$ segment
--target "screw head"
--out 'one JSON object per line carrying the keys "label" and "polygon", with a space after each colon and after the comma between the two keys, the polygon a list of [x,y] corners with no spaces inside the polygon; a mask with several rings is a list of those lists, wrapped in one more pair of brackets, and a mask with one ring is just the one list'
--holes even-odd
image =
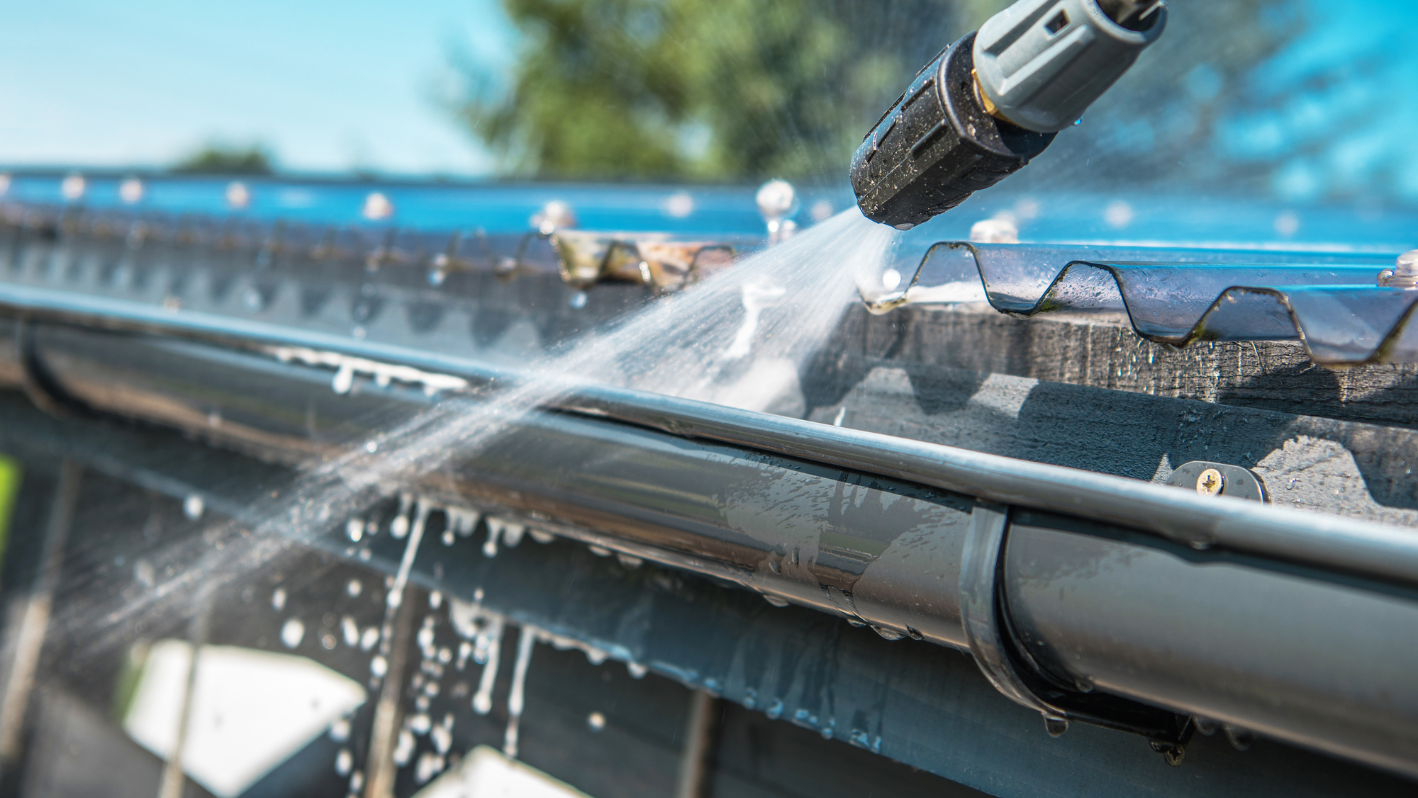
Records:
{"label": "screw head", "polygon": [[1197,492],[1202,495],[1216,495],[1220,494],[1224,486],[1224,479],[1219,471],[1214,468],[1207,468],[1197,477],[1196,488]]}
{"label": "screw head", "polygon": [[763,184],[759,189],[755,198],[760,214],[769,222],[785,219],[794,215],[798,211],[799,202],[794,188],[789,182],[779,179],[774,179]]}

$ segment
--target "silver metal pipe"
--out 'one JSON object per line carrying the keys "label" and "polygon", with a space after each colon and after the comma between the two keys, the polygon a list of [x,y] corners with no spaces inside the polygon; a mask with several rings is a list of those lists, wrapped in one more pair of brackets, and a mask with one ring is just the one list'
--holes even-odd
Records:
{"label": "silver metal pipe", "polygon": [[1017,633],[1042,669],[1060,679],[1283,739],[1403,773],[1418,776],[1418,683],[1412,667],[1418,656],[1418,608],[1412,591],[1388,591],[1315,572],[1156,545],[1137,536],[1104,537],[1062,517],[1018,512],[1010,526],[1003,572],[1004,594]]}
{"label": "silver metal pipe", "polygon": [[[1216,547],[1418,586],[1418,537],[1407,530],[1365,521],[1221,498],[1208,498],[1145,482],[844,428],[827,429],[816,423],[667,397],[595,386],[569,387],[548,406],[666,430],[683,437],[700,438],[893,476],[1001,503],[1069,513],[1127,526],[1200,549]],[[462,377],[477,385],[514,382],[519,375],[467,360],[327,334],[199,312],[176,313],[141,303],[0,283],[0,312],[119,332],[138,332],[256,352],[268,352],[275,346],[301,347]],[[26,369],[25,363],[13,363],[0,373]]]}

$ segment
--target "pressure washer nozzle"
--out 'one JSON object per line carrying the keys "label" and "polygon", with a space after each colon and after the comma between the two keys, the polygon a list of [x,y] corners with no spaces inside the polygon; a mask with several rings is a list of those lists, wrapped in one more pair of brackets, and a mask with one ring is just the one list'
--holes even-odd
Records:
{"label": "pressure washer nozzle", "polygon": [[852,160],[850,176],[862,213],[876,221],[906,230],[960,204],[974,192],[991,186],[1026,165],[1052,142],[1055,135],[1080,119],[1084,111],[1116,81],[1166,28],[1166,8],[1162,0],[1021,0],[988,20],[977,33],[968,34],[928,63],[865,138]]}

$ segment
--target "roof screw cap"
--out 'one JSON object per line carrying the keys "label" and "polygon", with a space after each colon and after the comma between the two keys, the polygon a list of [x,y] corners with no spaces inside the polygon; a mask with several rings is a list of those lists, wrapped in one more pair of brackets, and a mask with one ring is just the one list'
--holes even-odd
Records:
{"label": "roof screw cap", "polygon": [[1196,484],[1196,490],[1200,495],[1211,496],[1220,494],[1224,486],[1224,479],[1221,473],[1215,468],[1207,468],[1199,474]]}
{"label": "roof screw cap", "polygon": [[539,212],[532,216],[530,221],[533,227],[542,235],[550,236],[558,230],[575,228],[578,224],[578,220],[573,208],[569,203],[561,200],[551,200],[545,204]]}
{"label": "roof screw cap", "polygon": [[1381,270],[1378,277],[1378,286],[1387,287],[1409,289],[1418,288],[1418,249],[1404,253],[1398,257],[1394,268]]}
{"label": "roof screw cap", "polygon": [[1061,736],[1069,729],[1069,721],[1064,718],[1045,715],[1044,717],[1046,732],[1052,737],[1056,738]]}
{"label": "roof screw cap", "polygon": [[775,179],[762,184],[755,197],[758,210],[766,222],[770,245],[791,237],[796,230],[796,224],[790,217],[796,214],[799,208],[799,201],[793,186],[785,180]]}

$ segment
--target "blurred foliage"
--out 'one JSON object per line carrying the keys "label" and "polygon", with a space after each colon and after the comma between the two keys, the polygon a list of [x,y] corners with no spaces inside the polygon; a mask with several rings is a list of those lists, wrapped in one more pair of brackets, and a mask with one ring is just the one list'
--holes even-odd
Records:
{"label": "blurred foliage", "polygon": [[180,161],[172,167],[171,171],[179,173],[225,175],[272,175],[275,171],[273,158],[263,146],[236,146],[214,143],[205,146]]}
{"label": "blurred foliage", "polygon": [[564,178],[744,179],[770,175],[814,179],[834,178],[869,126],[891,102],[917,68],[961,32],[954,4],[945,0],[639,0],[503,0],[507,12],[524,37],[511,85],[496,87],[493,75],[471,74],[476,90],[457,109],[464,122],[498,154],[509,173]]}
{"label": "blurred foliage", "polygon": [[3,563],[5,553],[8,547],[8,540],[15,501],[18,496],[22,481],[22,471],[19,463],[7,456],[0,455],[0,563]]}
{"label": "blurred foliage", "polygon": [[[470,68],[472,90],[455,105],[460,119],[498,155],[508,174],[575,179],[631,178],[753,180],[769,176],[839,182],[860,139],[921,66],[944,47],[1007,5],[1001,0],[503,0],[507,13],[523,36],[515,71],[500,84],[498,76]],[[1086,116],[1081,129],[1065,131],[1045,156],[1055,167],[1024,171],[1036,185],[1177,180],[1202,184],[1263,179],[1264,164],[1237,167],[1213,156],[1219,120],[1258,101],[1246,76],[1303,29],[1298,0],[1172,0],[1168,32]]]}
{"label": "blurred foliage", "polygon": [[1067,188],[1078,183],[1108,187],[1162,187],[1168,190],[1264,188],[1274,163],[1237,164],[1226,157],[1224,121],[1269,100],[1251,78],[1256,70],[1304,30],[1303,4],[1297,0],[1170,0],[1167,31],[1085,115],[1079,128],[1063,132],[1043,158],[1063,168],[1026,170],[1019,176],[1030,182]]}

